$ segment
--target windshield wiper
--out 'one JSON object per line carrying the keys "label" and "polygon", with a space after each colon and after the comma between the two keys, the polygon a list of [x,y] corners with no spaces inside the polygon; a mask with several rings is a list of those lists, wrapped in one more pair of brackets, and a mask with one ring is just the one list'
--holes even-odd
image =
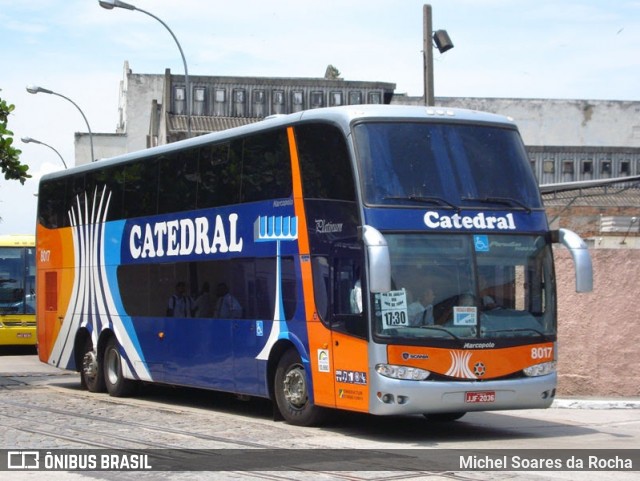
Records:
{"label": "windshield wiper", "polygon": [[467,201],[471,201],[483,203],[493,203],[511,206],[517,206],[523,209],[529,214],[531,213],[532,209],[522,202],[516,199],[505,197],[485,197],[479,198],[465,197],[460,200]]}
{"label": "windshield wiper", "polygon": [[435,204],[443,206],[447,206],[459,212],[461,208],[443,198],[435,196],[424,196],[410,195],[405,197],[399,196],[387,196],[382,199],[385,200],[408,200],[416,202],[427,203]]}
{"label": "windshield wiper", "polygon": [[534,328],[519,328],[515,329],[508,329],[494,330],[486,331],[482,334],[486,336],[487,333],[502,333],[509,332],[507,333],[524,332],[531,331],[541,337],[546,338],[547,336],[546,334]]}
{"label": "windshield wiper", "polygon": [[441,326],[429,325],[421,325],[420,328],[423,329],[435,330],[447,333],[448,334],[452,337],[457,340],[460,340],[460,338],[447,329]]}

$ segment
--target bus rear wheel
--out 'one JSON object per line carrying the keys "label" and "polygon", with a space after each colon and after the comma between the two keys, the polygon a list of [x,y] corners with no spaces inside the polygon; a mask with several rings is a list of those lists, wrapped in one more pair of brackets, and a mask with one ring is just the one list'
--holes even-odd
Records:
{"label": "bus rear wheel", "polygon": [[93,349],[93,344],[90,337],[87,337],[84,344],[83,351],[82,364],[80,369],[81,387],[91,392],[104,392],[106,387],[102,367],[99,361],[97,351]]}
{"label": "bus rear wheel", "polygon": [[104,374],[104,381],[108,392],[111,396],[118,397],[125,397],[133,393],[137,385],[136,381],[124,377],[122,370],[122,358],[119,350],[117,340],[112,336],[108,341],[105,349],[103,362]]}
{"label": "bus rear wheel", "polygon": [[297,351],[291,349],[286,351],[279,361],[275,375],[274,386],[275,399],[279,411],[287,423],[302,426],[310,426],[320,423],[324,416],[323,409],[310,402],[306,372]]}

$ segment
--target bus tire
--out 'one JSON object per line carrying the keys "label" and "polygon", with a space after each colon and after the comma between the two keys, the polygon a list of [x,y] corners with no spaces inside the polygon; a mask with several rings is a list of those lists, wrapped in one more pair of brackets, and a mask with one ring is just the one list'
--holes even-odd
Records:
{"label": "bus tire", "polygon": [[110,337],[106,345],[103,361],[104,375],[104,380],[108,393],[114,397],[125,397],[131,395],[135,390],[137,383],[133,380],[125,378],[122,371],[122,359],[118,347],[118,343],[115,337]]}
{"label": "bus tire", "polygon": [[97,350],[94,350],[91,338],[88,335],[83,346],[83,352],[80,369],[81,386],[82,388],[94,393],[105,392],[106,388],[102,366],[99,360]]}
{"label": "bus tire", "polygon": [[450,412],[448,413],[428,413],[424,415],[427,420],[431,422],[450,422],[458,420],[466,414],[466,412]]}
{"label": "bus tire", "polygon": [[309,398],[307,378],[305,370],[297,351],[289,348],[280,359],[276,371],[274,381],[274,392],[277,408],[287,423],[300,426],[311,426],[320,423],[324,415],[323,409],[313,404]]}

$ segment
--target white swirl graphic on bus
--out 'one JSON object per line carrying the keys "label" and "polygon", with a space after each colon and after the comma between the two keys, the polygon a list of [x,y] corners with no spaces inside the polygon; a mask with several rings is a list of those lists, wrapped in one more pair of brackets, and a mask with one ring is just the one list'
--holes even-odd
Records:
{"label": "white swirl graphic on bus", "polygon": [[70,208],[68,212],[72,233],[75,271],[71,298],[62,325],[51,354],[51,363],[58,367],[69,368],[72,361],[75,333],[81,328],[88,328],[91,332],[93,346],[97,345],[98,338],[103,329],[111,328],[125,352],[123,367],[123,372],[130,378],[133,372],[139,379],[151,381],[151,377],[123,322],[123,318],[119,314],[109,284],[105,264],[105,225],[111,194],[105,186],[100,193],[96,187],[92,198],[85,193],[75,197],[75,205]]}

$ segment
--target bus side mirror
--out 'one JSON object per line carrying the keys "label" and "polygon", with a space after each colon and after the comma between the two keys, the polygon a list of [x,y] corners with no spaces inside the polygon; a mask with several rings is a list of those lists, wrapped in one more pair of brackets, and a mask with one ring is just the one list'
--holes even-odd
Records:
{"label": "bus side mirror", "polygon": [[369,290],[373,293],[382,293],[391,291],[391,270],[389,250],[386,240],[382,234],[376,229],[370,226],[364,225],[362,231],[362,237],[367,253],[369,276]]}
{"label": "bus side mirror", "polygon": [[576,276],[576,292],[591,292],[593,288],[593,276],[592,261],[586,244],[579,235],[572,231],[567,229],[562,228],[553,232],[553,242],[558,242],[564,245],[570,251],[574,264]]}

